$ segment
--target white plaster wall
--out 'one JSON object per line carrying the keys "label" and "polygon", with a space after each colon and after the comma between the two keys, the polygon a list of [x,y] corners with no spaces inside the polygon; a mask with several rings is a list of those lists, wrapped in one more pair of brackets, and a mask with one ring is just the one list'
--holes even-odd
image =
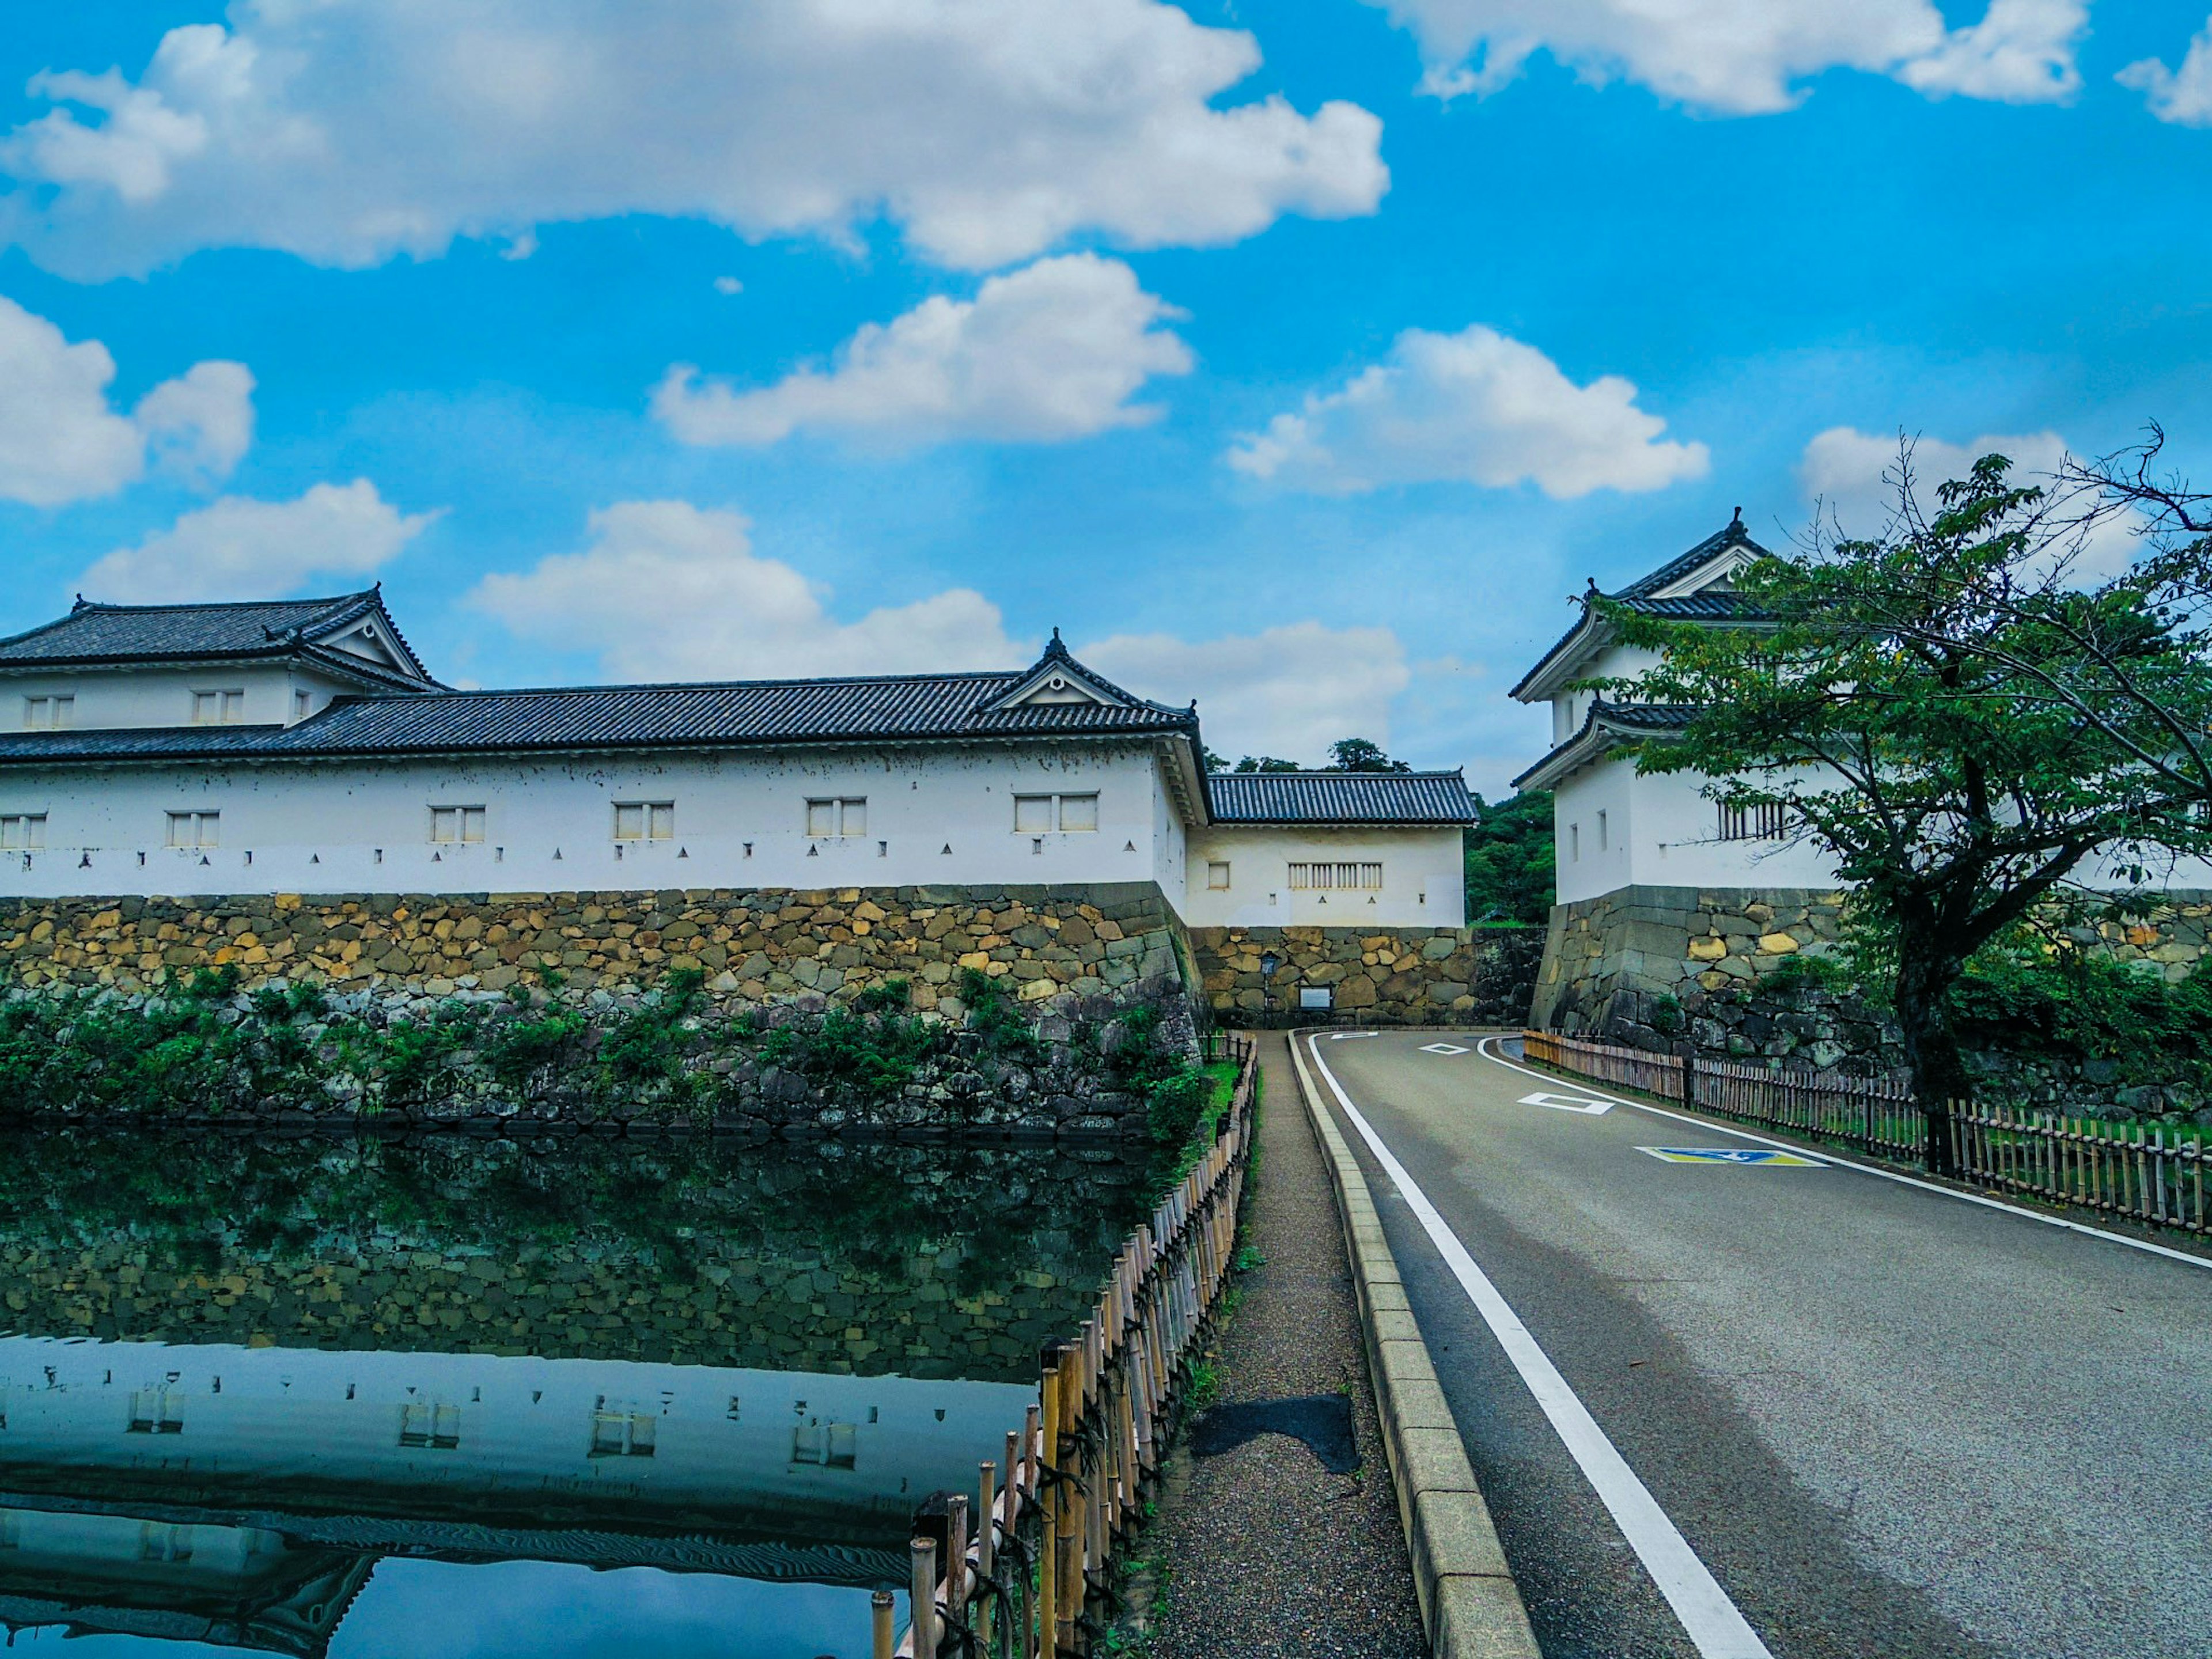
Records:
{"label": "white plaster wall", "polygon": [[[1217,825],[1192,830],[1189,836],[1188,872],[1182,914],[1188,926],[1458,927],[1464,921],[1464,869],[1462,832],[1456,828],[1344,829]],[[1288,885],[1288,863],[1326,859],[1334,861],[1379,861],[1384,868],[1382,890],[1292,890]],[[1218,860],[1231,864],[1231,886],[1225,890],[1208,888],[1207,864]]]}
{"label": "white plaster wall", "polygon": [[[1614,643],[1576,672],[1575,678],[1638,677],[1659,665],[1663,657],[1660,652]],[[1554,745],[1564,742],[1579,730],[1596,694],[1588,690],[1562,693],[1553,699]],[[1615,695],[1612,702],[1628,701]]]}
{"label": "white plaster wall", "polygon": [[[0,769],[0,813],[46,812],[46,850],[0,858],[0,893],[32,896],[131,893],[537,891],[614,888],[889,886],[933,883],[1084,883],[1152,880],[1162,867],[1158,766],[1149,747],[805,751],[776,755],[611,756],[596,758]],[[1013,830],[1016,793],[1095,791],[1100,795],[1098,830],[1032,836]],[[849,839],[809,839],[804,804],[810,796],[866,798],[867,834]],[[676,834],[663,842],[614,842],[612,807],[617,801],[673,801]],[[221,846],[203,854],[165,848],[167,811],[218,810]],[[487,836],[481,846],[431,843],[431,806],[484,805]]]}
{"label": "white plaster wall", "polygon": [[64,694],[76,698],[71,721],[72,729],[183,727],[192,724],[192,692],[244,690],[243,725],[282,725],[292,722],[295,689],[311,692],[310,713],[318,712],[335,696],[361,689],[314,671],[277,665],[251,667],[111,669],[70,673],[0,674],[0,730],[14,731],[26,728],[26,698]]}

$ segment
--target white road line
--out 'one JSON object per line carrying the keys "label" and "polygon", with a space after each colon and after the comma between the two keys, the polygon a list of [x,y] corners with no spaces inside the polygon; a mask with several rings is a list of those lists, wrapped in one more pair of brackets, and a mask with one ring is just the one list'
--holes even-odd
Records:
{"label": "white road line", "polygon": [[[2071,1220],[2039,1212],[1984,1194],[1963,1191],[1893,1170],[1843,1158],[1823,1150],[1816,1155],[1828,1164],[1976,1206],[2001,1212],[2204,1269],[2212,1269],[2212,1259]],[[1593,1090],[1588,1091],[1592,1098],[1602,1098],[1655,1115],[1783,1150],[1802,1152],[1801,1147],[1706,1118],[1693,1116],[1622,1097],[1606,1097]],[[1550,1083],[1561,1080],[1554,1074],[1538,1071],[1506,1059],[1491,1048],[1503,1038],[1480,1038],[1475,1046],[1480,1056],[1504,1068]]]}
{"label": "white road line", "polygon": [[1352,1103],[1309,1036],[1307,1049],[1350,1123],[1357,1129],[1443,1257],[1704,1659],[1771,1659],[1771,1653],[1600,1427],[1530,1333],[1417,1184]]}

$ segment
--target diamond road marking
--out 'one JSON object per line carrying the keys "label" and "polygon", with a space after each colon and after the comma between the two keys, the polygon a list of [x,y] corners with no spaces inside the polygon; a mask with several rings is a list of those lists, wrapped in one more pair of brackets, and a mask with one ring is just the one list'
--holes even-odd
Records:
{"label": "diamond road marking", "polygon": [[1692,1148],[1641,1146],[1637,1149],[1662,1161],[1679,1164],[1710,1164],[1814,1168],[1827,1168],[1822,1161],[1778,1150],[1760,1148]]}
{"label": "diamond road marking", "polygon": [[1519,1103],[1592,1115],[1602,1115],[1612,1109],[1612,1102],[1538,1091],[1522,1097]]}
{"label": "diamond road marking", "polygon": [[1421,1047],[1420,1052],[1449,1056],[1463,1054],[1469,1051],[1462,1047],[1443,1042],[1437,1042]]}

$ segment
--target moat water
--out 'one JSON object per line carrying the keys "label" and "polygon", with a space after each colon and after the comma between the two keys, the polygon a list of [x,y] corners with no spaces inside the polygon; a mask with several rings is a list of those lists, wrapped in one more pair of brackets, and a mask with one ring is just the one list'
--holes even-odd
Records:
{"label": "moat water", "polygon": [[1058,1150],[464,1139],[254,1140],[78,1133],[0,1134],[0,1624],[13,1650],[136,1659],[247,1651],[315,1656],[679,1656],[805,1659],[868,1654],[871,1591],[903,1585],[913,1511],[933,1492],[968,1490],[1034,1398],[1038,1346],[1078,1326],[1147,1194],[1141,1164]]}

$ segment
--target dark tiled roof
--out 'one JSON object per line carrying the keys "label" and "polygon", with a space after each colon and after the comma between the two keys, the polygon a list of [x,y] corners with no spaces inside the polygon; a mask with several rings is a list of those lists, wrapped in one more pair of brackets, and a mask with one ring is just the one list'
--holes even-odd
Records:
{"label": "dark tiled roof", "polygon": [[1195,734],[1195,713],[1148,702],[1037,704],[994,710],[988,706],[1027,676],[1009,672],[817,680],[428,693],[405,696],[341,698],[309,720],[290,727],[181,728],[156,731],[84,731],[0,735],[0,761],[162,757],[258,758],[380,756],[972,738],[994,736]]}
{"label": "dark tiled roof", "polygon": [[[1741,546],[1755,556],[1766,552],[1746,532],[1739,514],[1728,526],[1663,566],[1607,597],[1647,614],[1680,621],[1725,621],[1753,616],[1739,594],[1725,589],[1712,589],[1664,599],[1650,596],[1687,576],[1732,547]],[[1580,600],[1583,613],[1508,693],[1517,698],[1580,639],[1601,629],[1585,594]]]}
{"label": "dark tiled roof", "polygon": [[[1529,787],[1531,781],[1554,775],[1540,787],[1547,787],[1584,762],[1599,758],[1613,746],[1613,738],[1662,734],[1686,729],[1699,711],[1686,706],[1618,704],[1595,698],[1580,728],[1513,781],[1516,789]],[[1560,771],[1562,762],[1575,762]]]}
{"label": "dark tiled roof", "polygon": [[1206,778],[1211,817],[1218,823],[1332,823],[1467,824],[1476,821],[1472,801],[1461,771],[1443,773],[1373,774],[1322,772],[1275,773],[1211,773]]}
{"label": "dark tiled roof", "polygon": [[1740,510],[1728,526],[1660,568],[1610,596],[1620,599],[1645,599],[1687,576],[1733,546],[1742,546],[1756,556],[1766,551],[1751,539],[1741,520]]}
{"label": "dark tiled roof", "polygon": [[383,605],[379,590],[331,598],[220,604],[136,606],[99,604],[81,599],[65,617],[0,641],[0,666],[252,659],[289,656],[306,650],[324,662],[403,683],[409,678],[345,653],[314,649],[317,643],[372,616],[383,625],[422,681],[430,678]]}

